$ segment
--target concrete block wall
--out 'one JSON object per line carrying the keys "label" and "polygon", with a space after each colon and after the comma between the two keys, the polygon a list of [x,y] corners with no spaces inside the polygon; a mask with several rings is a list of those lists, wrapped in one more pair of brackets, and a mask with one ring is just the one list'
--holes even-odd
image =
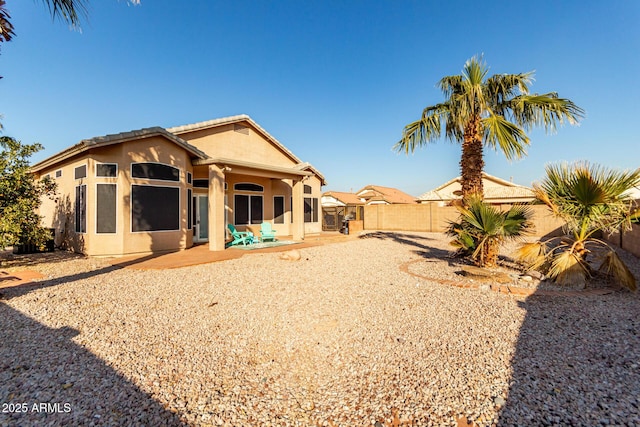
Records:
{"label": "concrete block wall", "polygon": [[[414,231],[441,232],[447,228],[449,221],[457,221],[459,213],[455,207],[441,207],[434,204],[396,204],[392,205],[368,205],[364,207],[364,230]],[[561,235],[563,222],[553,217],[546,207],[541,205],[530,206],[534,212],[535,236],[554,236]],[[508,205],[502,207],[508,210]]]}
{"label": "concrete block wall", "polygon": [[605,236],[605,240],[612,244],[616,245],[640,258],[640,225],[634,224],[632,226],[632,230],[623,232],[622,237],[619,232],[617,232],[610,235]]}

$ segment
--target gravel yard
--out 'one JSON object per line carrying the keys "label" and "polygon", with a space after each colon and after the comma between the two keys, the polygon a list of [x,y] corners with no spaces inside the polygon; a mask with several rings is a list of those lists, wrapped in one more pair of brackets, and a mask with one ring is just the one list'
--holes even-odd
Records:
{"label": "gravel yard", "polygon": [[[436,280],[456,278],[457,260],[449,259],[448,239],[439,233],[377,233],[372,237],[302,249],[300,261],[281,260],[278,253],[250,254],[233,260],[170,270],[113,269],[106,260],[57,255],[55,263],[38,254],[33,264],[15,267],[40,271],[48,277],[32,286],[2,289],[0,304],[0,425],[119,425],[357,426],[390,425],[395,415],[402,425],[457,425],[461,416],[479,425],[640,425],[640,301],[638,295],[621,290],[602,295],[516,297],[477,289],[463,289],[441,284]],[[416,259],[423,259],[411,265],[429,280],[402,273],[400,265]],[[636,277],[640,278],[639,259],[624,253]]]}

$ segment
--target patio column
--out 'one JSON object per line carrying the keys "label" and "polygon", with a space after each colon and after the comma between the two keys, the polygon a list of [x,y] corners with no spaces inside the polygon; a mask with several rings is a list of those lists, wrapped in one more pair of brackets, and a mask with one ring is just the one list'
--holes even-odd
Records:
{"label": "patio column", "polygon": [[304,240],[304,186],[302,180],[293,180],[293,191],[292,212],[293,216],[292,227],[292,236],[294,240]]}
{"label": "patio column", "polygon": [[209,250],[214,251],[221,251],[225,249],[226,231],[224,190],[225,176],[223,169],[215,165],[209,165],[209,179],[208,202],[208,211],[209,221],[208,225],[209,237]]}

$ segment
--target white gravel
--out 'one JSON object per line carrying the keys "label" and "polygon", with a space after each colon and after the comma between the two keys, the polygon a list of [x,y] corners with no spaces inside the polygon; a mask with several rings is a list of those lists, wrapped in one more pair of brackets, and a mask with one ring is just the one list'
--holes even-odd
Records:
{"label": "white gravel", "polygon": [[[0,425],[150,425],[315,426],[391,425],[394,413],[404,425],[456,425],[460,416],[481,425],[640,425],[640,301],[637,295],[622,290],[603,295],[516,297],[474,289],[462,289],[402,273],[399,266],[416,258],[425,260],[411,265],[435,279],[449,278],[459,266],[449,258],[447,238],[438,233],[378,233],[373,237],[303,249],[299,261],[280,260],[277,253],[248,254],[239,259],[160,272],[113,268],[105,261],[56,254],[56,262],[47,262],[47,254],[33,257],[33,264],[19,267],[43,272],[48,278],[33,286],[1,290],[0,315]],[[638,259],[624,254],[637,275]]]}

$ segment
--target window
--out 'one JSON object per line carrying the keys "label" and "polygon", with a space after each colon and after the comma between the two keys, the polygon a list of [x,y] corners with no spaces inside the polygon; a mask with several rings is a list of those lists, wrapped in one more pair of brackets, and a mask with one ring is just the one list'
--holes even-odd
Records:
{"label": "window", "polygon": [[87,169],[86,165],[81,166],[77,167],[74,170],[74,178],[77,179],[81,179],[86,177],[87,175]]}
{"label": "window", "polygon": [[314,222],[318,222],[318,198],[304,198],[304,223]]}
{"label": "window", "polygon": [[186,201],[187,207],[187,228],[190,229],[193,227],[192,214],[193,216],[192,209],[192,191],[191,189],[187,189],[187,203]]}
{"label": "window", "polygon": [[116,184],[97,184],[96,199],[96,233],[116,233],[116,206],[117,188]]}
{"label": "window", "polygon": [[312,187],[308,185],[304,185],[303,190],[304,188],[304,194],[312,194]]}
{"label": "window", "polygon": [[284,224],[284,214],[285,210],[284,201],[285,201],[284,196],[274,196],[274,223],[279,224]]}
{"label": "window", "polygon": [[155,180],[173,181],[178,182],[180,181],[180,171],[179,169],[169,165],[158,163],[133,163],[131,166],[131,173],[133,178],[143,178]]}
{"label": "window", "polygon": [[264,191],[264,187],[257,184],[249,183],[238,183],[234,185],[234,190],[241,191],[262,192]]}
{"label": "window", "polygon": [[62,177],[62,170],[60,169],[55,171],[55,178],[59,178]]}
{"label": "window", "polygon": [[187,172],[187,184],[192,184],[192,174],[189,172]]}
{"label": "window", "polygon": [[194,179],[193,182],[193,187],[198,188],[208,188],[209,184],[209,180],[207,179]]}
{"label": "window", "polygon": [[75,205],[74,209],[75,217],[75,231],[78,233],[86,233],[86,185],[80,185],[75,187]]}
{"label": "window", "polygon": [[168,187],[137,185],[133,185],[131,194],[132,228],[132,232],[180,230],[180,189],[177,187]]}
{"label": "window", "polygon": [[238,225],[253,224],[260,224],[263,220],[263,197],[260,195],[248,195],[236,194],[234,197],[234,224]]}
{"label": "window", "polygon": [[116,177],[117,175],[117,164],[116,164],[97,163],[99,164],[96,164],[96,176],[99,177]]}

